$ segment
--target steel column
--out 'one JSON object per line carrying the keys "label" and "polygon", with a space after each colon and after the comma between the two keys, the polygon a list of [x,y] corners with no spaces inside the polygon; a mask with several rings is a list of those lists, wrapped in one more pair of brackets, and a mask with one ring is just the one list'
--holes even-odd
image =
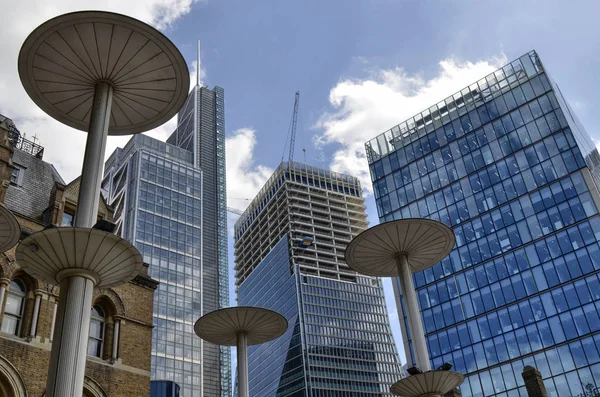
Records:
{"label": "steel column", "polygon": [[[60,281],[60,291],[48,374],[47,397],[82,396],[86,363],[93,289],[96,281],[83,270],[81,274],[69,275]],[[92,105],[89,128],[83,163],[76,216],[74,222],[75,227],[91,227],[96,223],[105,151],[111,112],[113,89],[112,85],[106,82],[99,82],[96,86]]]}
{"label": "steel column", "polygon": [[237,354],[238,376],[238,397],[249,397],[248,367],[247,348],[247,335],[244,331],[237,334]]}
{"label": "steel column", "polygon": [[407,256],[400,254],[396,260],[400,275],[399,279],[402,287],[402,293],[404,297],[411,337],[413,344],[413,349],[417,365],[421,370],[426,371],[431,369],[429,359],[417,298],[412,276],[412,272],[409,265]]}

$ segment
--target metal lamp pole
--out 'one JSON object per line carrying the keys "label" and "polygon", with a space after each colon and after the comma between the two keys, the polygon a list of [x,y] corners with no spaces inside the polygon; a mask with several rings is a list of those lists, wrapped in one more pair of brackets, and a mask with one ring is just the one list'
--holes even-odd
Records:
{"label": "metal lamp pole", "polygon": [[438,397],[461,384],[464,378],[461,374],[449,371],[431,371],[429,359],[417,296],[413,281],[413,273],[424,270],[433,266],[449,254],[455,243],[455,238],[451,229],[442,223],[427,219],[401,219],[380,224],[360,233],[347,247],[345,255],[346,262],[353,270],[366,275],[380,277],[397,277],[400,282],[405,303],[407,320],[410,331],[416,364],[412,375],[393,384],[390,389],[393,394],[406,397]]}
{"label": "metal lamp pole", "polygon": [[[54,228],[35,233],[22,241],[17,250],[18,264],[29,274],[49,284],[60,286],[46,392],[48,397],[82,397],[92,300],[94,287],[103,288],[119,285],[132,280],[144,266],[141,255],[130,243],[110,232],[91,227],[96,223],[105,152],[108,134],[129,134],[140,133],[159,126],[173,117],[185,103],[189,86],[189,71],[181,53],[164,35],[145,23],[123,15],[99,11],[83,11],[61,15],[47,21],[35,29],[26,39],[19,54],[19,74],[25,90],[41,109],[60,122],[88,133],[81,176],[77,210],[73,228]],[[107,50],[102,56],[92,56],[100,49]],[[58,37],[64,45],[54,45]]]}
{"label": "metal lamp pole", "polygon": [[417,366],[423,371],[427,371],[431,369],[422,323],[419,311],[419,307],[411,271],[406,254],[399,254],[396,259],[400,276],[399,278],[408,313],[407,317],[409,324]]}
{"label": "metal lamp pole", "polygon": [[255,345],[268,342],[281,336],[288,329],[288,322],[281,314],[264,308],[244,306],[240,306],[221,309],[208,313],[197,320],[194,326],[196,334],[202,339],[214,344],[225,346],[237,346],[238,373],[238,397],[249,397],[248,350],[248,345]]}
{"label": "metal lamp pole", "polygon": [[238,376],[238,393],[239,397],[249,397],[249,383],[248,376],[247,337],[247,332],[239,332],[237,335],[237,344],[236,348],[237,352]]}
{"label": "metal lamp pole", "polygon": [[[53,342],[53,346],[58,346],[51,350],[47,389],[47,397],[82,396],[85,372],[90,321],[89,311],[92,305],[93,290],[99,280],[93,272],[82,269],[69,269],[58,275],[60,290]],[[74,220],[74,227],[90,228],[97,217],[98,204],[111,109],[113,88],[109,83],[101,82],[96,85],[82,171],[76,216]]]}

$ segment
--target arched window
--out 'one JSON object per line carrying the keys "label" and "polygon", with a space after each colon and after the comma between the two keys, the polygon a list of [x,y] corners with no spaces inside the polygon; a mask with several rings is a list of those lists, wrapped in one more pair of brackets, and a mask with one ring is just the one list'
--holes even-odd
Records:
{"label": "arched window", "polygon": [[94,305],[91,312],[91,316],[89,336],[88,345],[88,355],[90,355],[102,358],[103,354],[103,348],[105,329],[105,314],[103,309],[98,305]]}
{"label": "arched window", "polygon": [[25,305],[26,291],[24,284],[19,279],[13,279],[10,284],[7,293],[6,302],[1,329],[2,332],[14,335],[19,335],[23,318],[23,310]]}

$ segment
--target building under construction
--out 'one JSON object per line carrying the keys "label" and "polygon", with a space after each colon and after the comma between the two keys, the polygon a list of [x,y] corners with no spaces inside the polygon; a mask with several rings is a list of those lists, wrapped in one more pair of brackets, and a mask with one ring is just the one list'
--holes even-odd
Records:
{"label": "building under construction", "polygon": [[281,163],[235,225],[236,286],[239,305],[259,306],[278,311],[288,319],[289,328],[281,338],[263,345],[251,347],[249,351],[250,394],[264,396],[329,396],[338,395],[362,397],[389,395],[389,386],[397,380],[401,370],[389,323],[382,286],[378,279],[360,275],[351,270],[344,261],[345,248],[352,238],[368,226],[360,183],[358,178],[291,161]]}
{"label": "building under construction", "polygon": [[347,281],[356,281],[356,274],[344,263],[344,251],[351,238],[367,228],[368,224],[359,180],[350,176],[295,162],[284,162],[279,166],[236,223],[235,227],[236,273],[236,286],[244,281],[265,256],[283,236],[290,234],[291,240],[301,244],[307,238],[315,240],[305,248],[296,250],[292,253],[294,261],[304,273]]}

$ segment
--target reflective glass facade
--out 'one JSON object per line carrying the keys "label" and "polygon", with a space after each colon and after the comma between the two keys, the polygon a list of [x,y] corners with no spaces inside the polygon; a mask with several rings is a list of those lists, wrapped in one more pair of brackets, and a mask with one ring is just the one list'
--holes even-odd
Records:
{"label": "reflective glass facade", "polygon": [[310,380],[310,396],[319,397],[341,396],[339,397],[364,397],[391,396],[389,389],[392,384],[402,378],[397,351],[393,341],[383,294],[383,289],[379,280],[358,276],[355,283],[317,277],[306,275],[301,278],[301,299],[304,322],[305,340]]}
{"label": "reflective glass facade", "polygon": [[[366,147],[380,220],[422,217],[439,220],[453,228],[457,243],[450,256],[431,268],[414,275],[432,366],[451,361],[456,370],[468,376],[461,388],[462,396],[526,396],[521,373],[525,365],[532,365],[541,372],[550,396],[577,396],[589,385],[600,386],[600,247],[600,217],[598,213],[598,152],[542,65],[536,53],[526,55],[367,143]],[[401,325],[409,362],[414,362],[405,316]],[[401,315],[404,311],[400,284],[394,279]]]}
{"label": "reflective glass facade", "polygon": [[236,224],[236,278],[239,305],[256,305],[278,311],[289,320],[288,332],[273,342],[249,348],[250,396],[369,397],[389,395],[389,387],[402,375],[389,324],[382,287],[378,279],[360,276],[351,270],[343,260],[345,249],[350,240],[367,226],[364,204],[358,179],[298,163],[282,163]]}
{"label": "reflective glass facade", "polygon": [[298,289],[299,281],[296,273],[289,273],[289,242],[286,235],[280,241],[257,267],[250,278],[241,285],[238,290],[238,301],[240,305],[265,307],[276,311],[286,317],[289,323],[288,330],[279,338],[268,343],[249,347],[249,377],[250,395],[263,396],[305,396],[307,389],[301,336],[300,314],[298,304]]}
{"label": "reflective glass facade", "polygon": [[[187,151],[143,135],[139,134],[133,137],[123,149],[118,148],[107,161],[104,181],[102,187],[108,202],[115,210],[114,220],[117,226],[117,233],[133,243],[140,251],[145,262],[150,263],[149,274],[160,282],[154,296],[151,375],[153,379],[173,381],[181,386],[180,396],[185,397],[199,396],[201,381],[201,355],[200,340],[193,331],[193,324],[200,316],[202,252],[200,242],[202,238],[202,172],[193,163],[193,156]],[[205,371],[205,395],[215,395],[220,389],[218,382],[218,360],[214,358],[210,363],[215,373],[212,380]]]}
{"label": "reflective glass facade", "polygon": [[[203,312],[207,313],[229,305],[228,253],[227,236],[227,213],[225,147],[224,90],[218,86],[211,90],[206,87],[197,86],[192,89],[178,117],[178,127],[167,140],[168,143],[186,150],[192,154],[194,165],[203,171],[203,225],[202,256],[205,271],[203,281],[204,301]],[[204,352],[206,377],[204,381],[217,382],[214,396],[231,397],[231,360],[229,347],[207,344]]]}
{"label": "reflective glass facade", "polygon": [[150,397],[180,397],[180,387],[175,383],[171,381],[151,381],[150,390]]}

